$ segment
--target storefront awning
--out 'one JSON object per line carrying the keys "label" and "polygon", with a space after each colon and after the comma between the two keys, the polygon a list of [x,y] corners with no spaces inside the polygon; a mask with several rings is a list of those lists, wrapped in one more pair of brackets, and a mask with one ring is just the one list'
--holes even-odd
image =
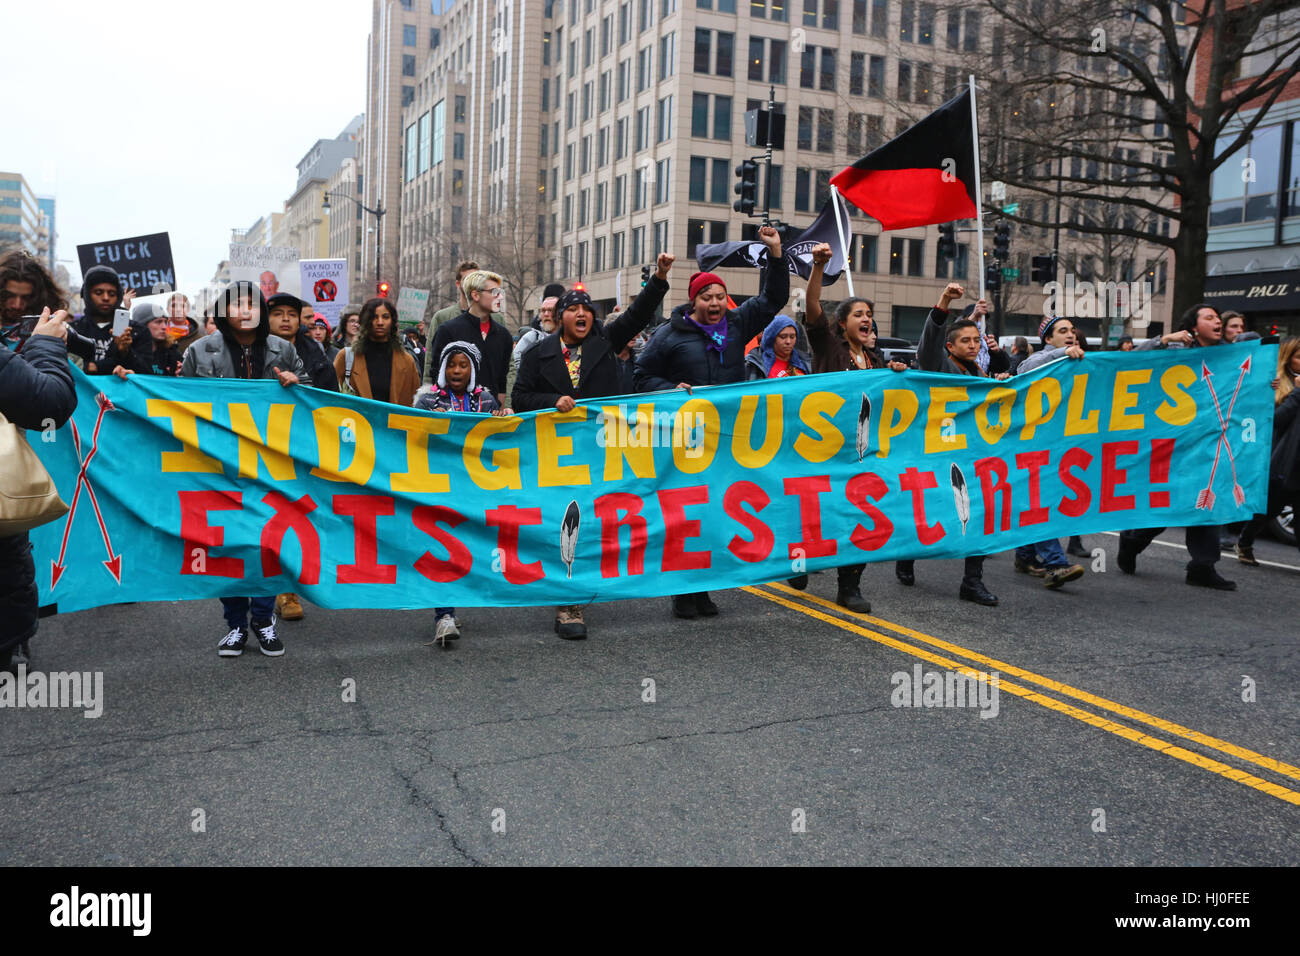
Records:
{"label": "storefront awning", "polygon": [[1250,313],[1300,311],[1300,270],[1256,272],[1206,277],[1203,300],[1222,311],[1231,309],[1246,314]]}

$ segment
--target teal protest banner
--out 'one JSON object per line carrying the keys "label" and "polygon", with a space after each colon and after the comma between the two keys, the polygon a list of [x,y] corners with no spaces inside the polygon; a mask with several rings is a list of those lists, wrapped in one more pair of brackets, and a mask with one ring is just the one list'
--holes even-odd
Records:
{"label": "teal protest banner", "polygon": [[1257,344],[1101,355],[1057,362],[1006,381],[908,371],[850,372],[594,400],[572,410],[503,417],[427,412],[271,381],[88,377],[76,373],[80,407],[64,428],[29,435],[71,507],[65,518],[32,532],[42,602],[73,610],[117,602],[298,593],[320,606],[394,608],[568,604],[733,587],[851,563],[991,553],[1065,534],[1242,520],[1265,506],[1277,347]]}

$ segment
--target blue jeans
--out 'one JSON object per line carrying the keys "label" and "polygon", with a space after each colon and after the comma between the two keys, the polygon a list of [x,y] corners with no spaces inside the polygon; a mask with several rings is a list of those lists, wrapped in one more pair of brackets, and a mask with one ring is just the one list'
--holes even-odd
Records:
{"label": "blue jeans", "polygon": [[1033,545],[1027,545],[1017,548],[1015,557],[1024,562],[1036,562],[1049,569],[1068,567],[1070,563],[1067,559],[1058,539],[1049,539]]}
{"label": "blue jeans", "polygon": [[273,619],[276,599],[274,595],[249,598],[221,598],[223,612],[227,625],[232,629],[248,626],[250,608],[252,621],[265,622]]}

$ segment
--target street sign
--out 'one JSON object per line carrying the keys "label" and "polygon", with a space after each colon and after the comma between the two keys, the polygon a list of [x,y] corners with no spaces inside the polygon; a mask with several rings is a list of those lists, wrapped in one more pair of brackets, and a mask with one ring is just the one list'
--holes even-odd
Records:
{"label": "street sign", "polygon": [[1004,279],[1008,281],[1013,281],[1018,279],[1021,271],[1017,268],[1013,268],[1007,267],[1008,268],[1003,268],[1002,273]]}
{"label": "street sign", "polygon": [[991,202],[995,204],[1005,203],[1006,199],[1006,182],[998,181],[991,182]]}
{"label": "street sign", "polygon": [[1108,336],[1111,341],[1117,341],[1124,333],[1124,327],[1123,323],[1110,325],[1108,331]]}
{"label": "street sign", "polygon": [[1002,207],[1002,213],[1009,215],[1014,215],[1018,213],[1019,209],[1019,203],[1017,202],[1006,205]]}

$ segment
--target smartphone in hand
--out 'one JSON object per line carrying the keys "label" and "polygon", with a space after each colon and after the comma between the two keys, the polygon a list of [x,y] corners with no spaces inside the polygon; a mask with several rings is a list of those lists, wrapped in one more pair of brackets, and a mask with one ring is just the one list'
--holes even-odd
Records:
{"label": "smartphone in hand", "polygon": [[127,309],[116,309],[114,312],[114,317],[112,329],[112,333],[114,337],[120,336],[129,329],[130,313]]}

